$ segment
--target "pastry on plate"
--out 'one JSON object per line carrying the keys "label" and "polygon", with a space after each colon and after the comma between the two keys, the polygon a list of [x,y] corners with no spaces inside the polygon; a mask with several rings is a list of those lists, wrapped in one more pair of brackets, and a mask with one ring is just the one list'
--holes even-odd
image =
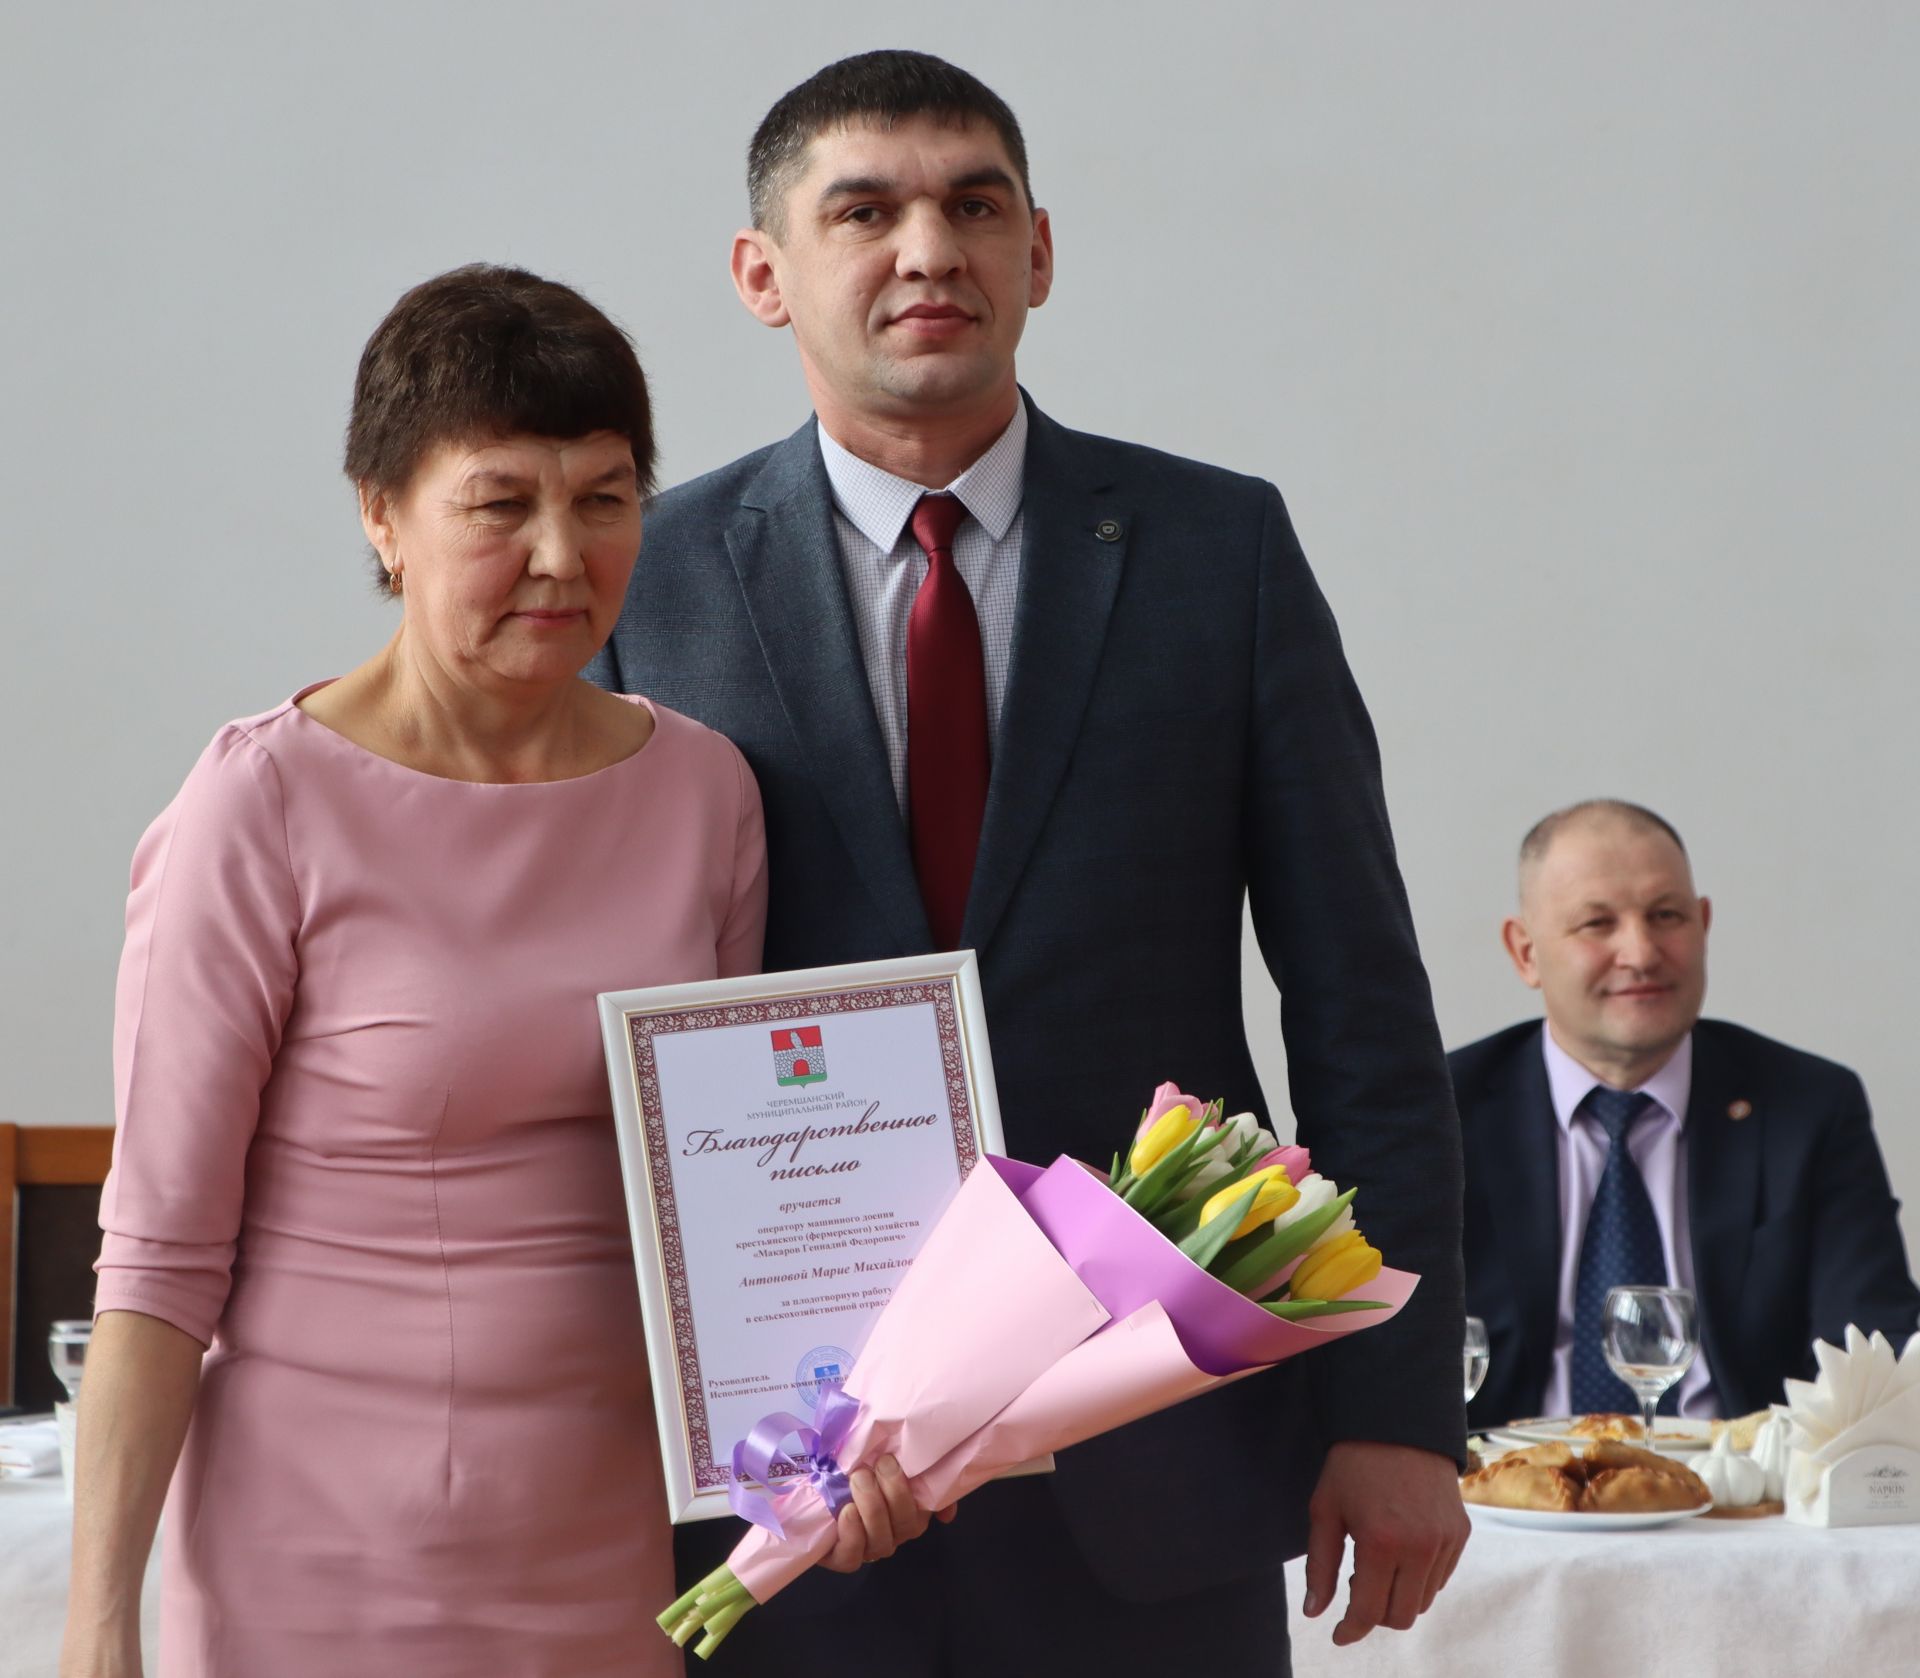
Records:
{"label": "pastry on plate", "polygon": [[1467,1502],[1521,1509],[1572,1512],[1579,1508],[1581,1488],[1577,1480],[1560,1469],[1504,1460],[1467,1477],[1462,1483],[1462,1498]]}
{"label": "pastry on plate", "polygon": [[1712,1500],[1703,1482],[1690,1469],[1665,1457],[1622,1442],[1602,1438],[1578,1454],[1565,1444],[1549,1443],[1510,1453],[1462,1481],[1462,1498],[1467,1502],[1515,1509],[1603,1514],[1648,1513],[1701,1508]]}
{"label": "pastry on plate", "polygon": [[1599,1440],[1637,1440],[1643,1437],[1644,1429],[1640,1419],[1623,1413],[1594,1413],[1573,1418],[1567,1429],[1568,1436],[1576,1438]]}
{"label": "pastry on plate", "polygon": [[1672,1458],[1640,1447],[1613,1440],[1597,1440],[1586,1448],[1583,1459],[1590,1475],[1602,1470],[1635,1469],[1694,1485],[1703,1485],[1691,1469]]}
{"label": "pastry on plate", "polygon": [[1700,1508],[1711,1502],[1707,1489],[1690,1471],[1682,1469],[1679,1474],[1664,1474],[1640,1467],[1600,1468],[1589,1475],[1579,1507],[1583,1511],[1597,1513],[1643,1513]]}

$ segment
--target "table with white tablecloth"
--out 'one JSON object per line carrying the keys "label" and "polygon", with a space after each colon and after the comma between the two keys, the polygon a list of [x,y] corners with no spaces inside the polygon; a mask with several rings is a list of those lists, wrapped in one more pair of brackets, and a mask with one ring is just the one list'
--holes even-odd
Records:
{"label": "table with white tablecloth", "polygon": [[1288,1564],[1294,1668],[1297,1678],[1458,1678],[1482,1674],[1584,1678],[1771,1678],[1910,1678],[1920,1671],[1920,1524],[1815,1530],[1774,1517],[1751,1519],[1694,1518],[1650,1530],[1570,1532],[1519,1529],[1474,1508],[1472,1537],[1449,1586],[1409,1632],[1377,1629],[1357,1645],[1335,1649],[1330,1640],[1347,1598],[1344,1575],[1338,1601],[1314,1622],[1297,1613],[1304,1591],[1304,1562]]}
{"label": "table with white tablecloth", "polygon": [[[0,1480],[0,1678],[50,1678],[56,1672],[67,1601],[73,1511],[59,1476]],[[142,1638],[148,1675],[156,1671],[158,1612],[157,1544],[155,1561],[149,1566],[142,1606]]]}
{"label": "table with white tablecloth", "polygon": [[[1345,1650],[1330,1645],[1346,1593],[1316,1622],[1302,1618],[1303,1562],[1288,1566],[1296,1678],[1458,1678],[1488,1673],[1519,1678],[1771,1678],[1909,1678],[1920,1671],[1920,1525],[1824,1530],[1800,1527],[1775,1517],[1752,1520],[1691,1519],[1652,1530],[1583,1533],[1516,1529],[1476,1508],[1472,1538],[1450,1585],[1409,1633],[1381,1629]],[[0,1678],[47,1678],[55,1671],[66,1600],[72,1510],[58,1478],[0,1481]],[[154,1670],[158,1603],[157,1562],[150,1566],[143,1601],[143,1638],[150,1675]]]}

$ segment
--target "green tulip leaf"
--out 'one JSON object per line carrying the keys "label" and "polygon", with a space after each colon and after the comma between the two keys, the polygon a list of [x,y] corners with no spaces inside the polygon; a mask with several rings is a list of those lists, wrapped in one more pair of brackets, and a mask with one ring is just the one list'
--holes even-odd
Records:
{"label": "green tulip leaf", "polygon": [[1364,1300],[1339,1299],[1330,1301],[1320,1300],[1271,1300],[1258,1302],[1264,1309],[1285,1320],[1298,1321],[1319,1316],[1363,1310],[1387,1309],[1387,1302]]}
{"label": "green tulip leaf", "polygon": [[1177,1244],[1197,1230],[1207,1197],[1197,1192],[1185,1201],[1168,1200],[1156,1213],[1151,1220],[1162,1233]]}
{"label": "green tulip leaf", "polygon": [[1207,1269],[1230,1240],[1255,1201],[1262,1185],[1255,1183],[1249,1185],[1229,1206],[1179,1243],[1180,1250],[1203,1269]]}
{"label": "green tulip leaf", "polygon": [[1121,1198],[1144,1216],[1149,1216],[1162,1205],[1174,1190],[1189,1162],[1216,1145],[1222,1133],[1199,1125],[1148,1171],[1134,1180]]}

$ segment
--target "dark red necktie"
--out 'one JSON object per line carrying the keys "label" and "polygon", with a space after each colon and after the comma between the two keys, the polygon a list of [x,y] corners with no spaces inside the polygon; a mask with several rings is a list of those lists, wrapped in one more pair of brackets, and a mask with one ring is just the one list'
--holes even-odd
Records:
{"label": "dark red necktie", "polygon": [[915,868],[936,948],[957,949],[985,807],[990,770],[983,645],[974,603],[952,557],[953,536],[966,512],[952,495],[926,495],[917,503],[911,522],[914,535],[928,555],[929,569],[913,601],[907,634],[909,828]]}

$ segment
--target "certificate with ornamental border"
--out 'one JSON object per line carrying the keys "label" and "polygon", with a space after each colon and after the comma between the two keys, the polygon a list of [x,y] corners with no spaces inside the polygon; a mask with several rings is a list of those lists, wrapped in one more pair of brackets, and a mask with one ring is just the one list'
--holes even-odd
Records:
{"label": "certificate with ornamental border", "polygon": [[676,1523],[725,1515],[732,1446],[769,1412],[809,1415],[822,1383],[847,1374],[872,1323],[940,1214],[983,1153],[1004,1151],[975,956],[961,952],[610,993],[598,997],[670,1510]]}

